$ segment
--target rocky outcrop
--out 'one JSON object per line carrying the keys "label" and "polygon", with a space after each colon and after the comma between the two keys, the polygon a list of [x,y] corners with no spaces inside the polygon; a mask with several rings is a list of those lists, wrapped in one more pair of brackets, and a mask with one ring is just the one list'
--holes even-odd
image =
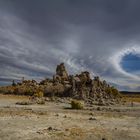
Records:
{"label": "rocky outcrop", "polygon": [[113,87],[112,87],[104,80],[105,81],[101,81],[99,77],[94,77],[94,79],[93,80],[90,76],[90,73],[86,71],[82,72],[81,73],[74,76],[72,75],[68,75],[67,71],[64,65],[64,63],[59,64],[61,65],[57,65],[56,72],[56,73],[53,77],[53,81],[47,80],[46,81],[46,87],[45,84],[45,82],[39,82],[44,86],[45,86],[45,94],[47,96],[52,96],[67,97],[71,97],[77,99],[84,100],[93,104],[106,105],[112,104],[116,101],[117,103],[120,94],[119,94],[118,90]]}
{"label": "rocky outcrop", "polygon": [[12,92],[18,94],[23,94],[32,95],[38,91],[39,93],[39,91],[43,92],[45,96],[53,96],[66,97],[70,97],[76,99],[84,100],[84,101],[89,103],[92,104],[106,105],[113,104],[116,102],[118,102],[118,100],[120,97],[118,90],[113,87],[112,87],[105,81],[101,81],[99,77],[94,77],[94,79],[93,79],[90,77],[90,73],[86,71],[82,72],[81,73],[74,76],[72,75],[68,75],[68,73],[64,65],[64,63],[59,64],[61,65],[57,65],[56,72],[52,79],[46,78],[48,79],[43,80],[39,83],[38,83],[34,80],[22,80],[22,82],[17,84],[14,83],[13,87],[12,85]]}
{"label": "rocky outcrop", "polygon": [[59,64],[61,65],[57,65],[56,71],[56,75],[53,76],[53,80],[57,82],[63,82],[68,80],[68,74],[64,65],[64,63]]}

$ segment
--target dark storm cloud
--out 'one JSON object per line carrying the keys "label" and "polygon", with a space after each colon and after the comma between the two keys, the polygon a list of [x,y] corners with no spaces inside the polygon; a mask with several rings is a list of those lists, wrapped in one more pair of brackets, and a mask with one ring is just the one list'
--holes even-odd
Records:
{"label": "dark storm cloud", "polygon": [[34,0],[25,1],[21,0],[0,0],[0,73],[0,77],[1,79],[5,77],[18,78],[22,77],[40,79],[44,76],[51,76],[55,71],[55,65],[63,61],[66,65],[70,73],[75,73],[84,70],[88,70],[94,75],[98,75],[119,87],[128,87],[137,89],[136,86],[130,87],[129,80],[135,85],[139,84],[140,79],[136,73],[127,73],[119,65],[122,57],[130,52],[134,53],[139,52],[140,34],[140,19],[139,15],[140,11],[139,7],[140,5],[140,1],[138,0],[86,0]]}

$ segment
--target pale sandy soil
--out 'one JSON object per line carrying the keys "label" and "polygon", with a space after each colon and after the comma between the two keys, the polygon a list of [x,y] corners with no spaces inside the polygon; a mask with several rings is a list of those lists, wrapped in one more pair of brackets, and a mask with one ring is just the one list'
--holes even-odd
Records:
{"label": "pale sandy soil", "polygon": [[0,140],[140,140],[140,103],[135,103],[133,108],[129,105],[122,106],[102,107],[105,110],[98,111],[96,110],[97,106],[95,106],[89,110],[78,110],[64,109],[69,106],[69,104],[63,103],[48,102],[44,105],[16,105],[15,103],[18,101],[28,100],[28,97],[19,97],[4,95],[0,95]]}

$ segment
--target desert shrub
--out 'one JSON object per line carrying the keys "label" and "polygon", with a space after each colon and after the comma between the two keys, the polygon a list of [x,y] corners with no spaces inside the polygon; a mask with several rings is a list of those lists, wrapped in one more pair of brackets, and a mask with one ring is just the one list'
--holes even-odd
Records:
{"label": "desert shrub", "polygon": [[30,87],[26,87],[25,90],[25,91],[24,95],[28,95],[32,96],[35,92],[35,89],[31,88],[33,87],[28,88]]}
{"label": "desert shrub", "polygon": [[35,97],[42,98],[44,95],[44,93],[40,91],[38,93],[37,91],[34,95]]}
{"label": "desert shrub", "polygon": [[64,89],[65,91],[64,85],[59,83],[55,84],[53,84],[49,83],[45,86],[44,91],[45,96],[51,96],[49,97],[58,96],[62,96],[64,92]]}
{"label": "desert shrub", "polygon": [[3,86],[5,87],[0,87],[0,93],[5,94],[12,94],[14,91],[15,87],[9,86]]}
{"label": "desert shrub", "polygon": [[19,86],[15,86],[14,91],[13,93],[17,95],[28,95],[32,96],[34,94],[35,90],[34,91],[33,87],[29,87],[22,85],[17,85]]}
{"label": "desert shrub", "polygon": [[109,87],[105,89],[105,92],[109,94],[111,94],[116,97],[121,97],[121,95],[117,89],[113,87]]}
{"label": "desert shrub", "polygon": [[122,98],[122,96],[118,90],[112,86],[111,89],[112,93],[115,97]]}
{"label": "desert shrub", "polygon": [[119,91],[113,87],[111,87],[112,94],[115,96],[119,96]]}
{"label": "desert shrub", "polygon": [[44,100],[38,100],[37,103],[38,104],[42,105],[46,103],[45,102]]}
{"label": "desert shrub", "polygon": [[112,91],[110,87],[107,87],[105,90],[106,93],[108,94],[112,94]]}
{"label": "desert shrub", "polygon": [[84,106],[83,103],[77,100],[72,100],[71,103],[71,108],[74,109],[83,109]]}

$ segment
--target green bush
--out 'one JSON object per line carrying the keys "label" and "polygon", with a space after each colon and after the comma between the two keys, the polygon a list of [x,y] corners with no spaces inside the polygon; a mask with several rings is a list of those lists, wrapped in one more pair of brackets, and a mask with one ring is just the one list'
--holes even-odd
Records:
{"label": "green bush", "polygon": [[71,103],[71,108],[74,109],[83,109],[84,105],[83,103],[77,100],[72,100]]}

